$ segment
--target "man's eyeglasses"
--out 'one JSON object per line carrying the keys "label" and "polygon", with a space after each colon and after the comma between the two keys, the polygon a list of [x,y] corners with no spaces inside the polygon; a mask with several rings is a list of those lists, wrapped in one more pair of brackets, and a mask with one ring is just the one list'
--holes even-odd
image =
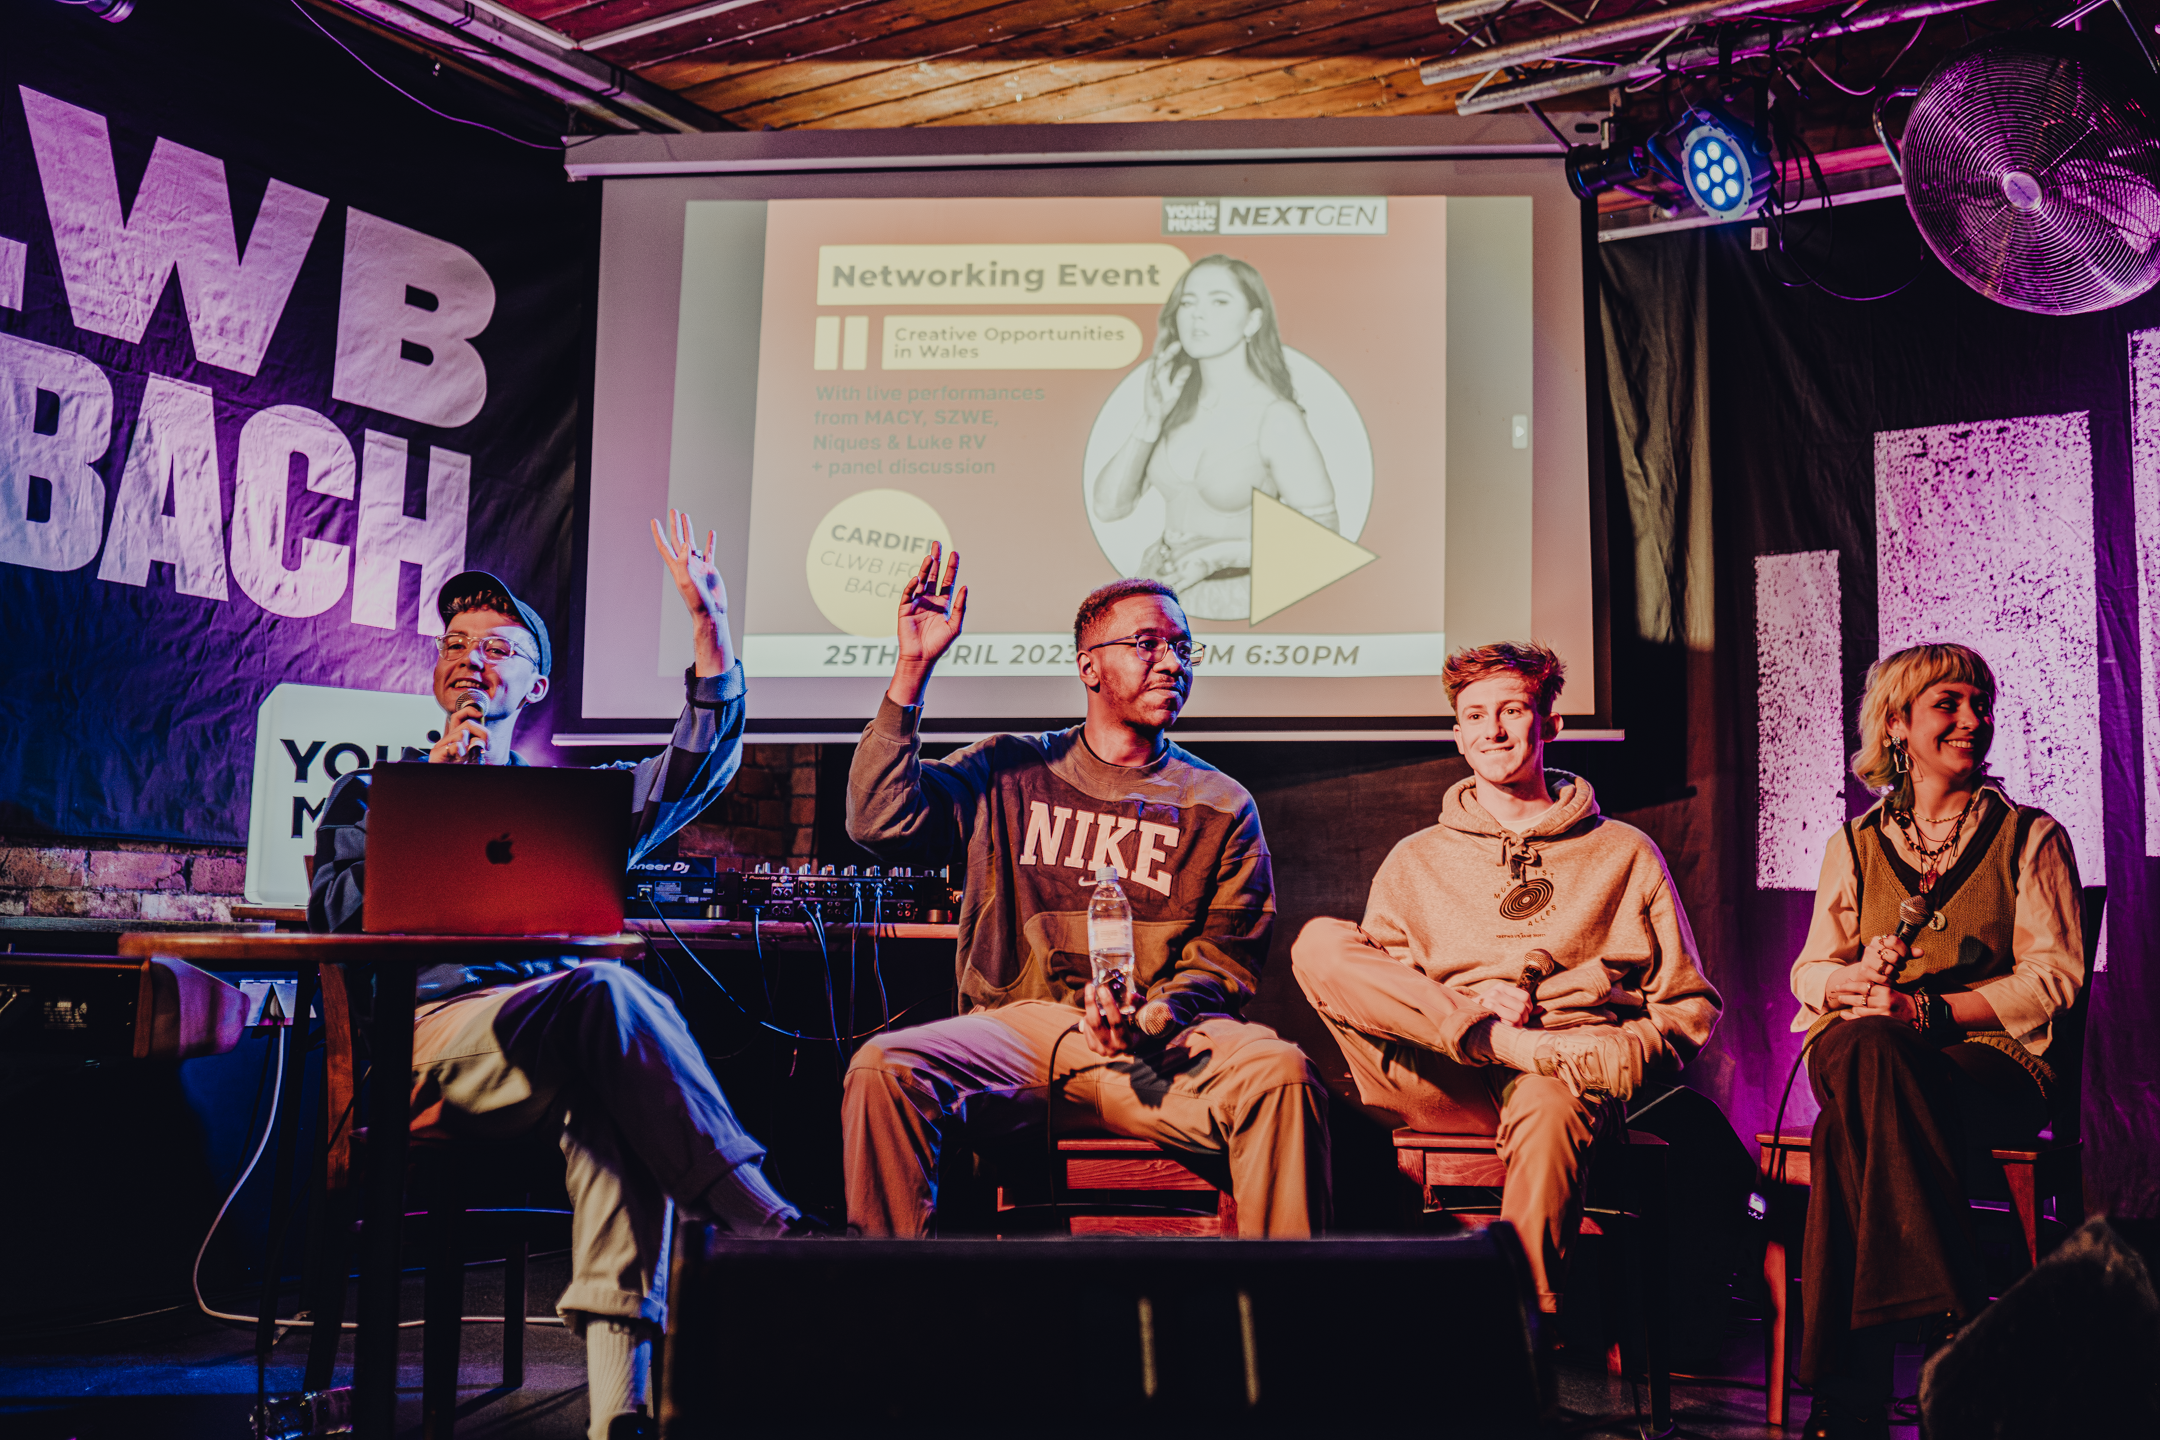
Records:
{"label": "man's eyeglasses", "polygon": [[1084,648],[1089,651],[1115,645],[1130,646],[1136,650],[1145,663],[1152,665],[1160,659],[1166,650],[1175,655],[1181,664],[1189,668],[1203,664],[1208,652],[1207,646],[1186,640],[1175,640],[1159,636],[1135,635],[1098,643]]}
{"label": "man's eyeglasses", "polygon": [[437,640],[436,645],[441,657],[455,662],[464,660],[475,648],[489,665],[498,665],[517,655],[532,661],[533,657],[506,640],[496,636],[476,637],[459,634],[446,634]]}

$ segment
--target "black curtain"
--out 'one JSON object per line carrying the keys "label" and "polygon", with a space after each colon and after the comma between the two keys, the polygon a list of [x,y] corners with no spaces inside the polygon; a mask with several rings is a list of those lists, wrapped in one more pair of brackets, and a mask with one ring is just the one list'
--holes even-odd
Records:
{"label": "black curtain", "polygon": [[[1666,713],[1685,720],[1696,792],[1660,832],[1727,1007],[1718,1037],[1692,1077],[1719,1100],[1744,1136],[1771,1124],[1798,1045],[1787,971],[1805,936],[1811,894],[1755,888],[1758,687],[1753,569],[1756,556],[1834,549],[1841,592],[1843,684],[1838,696],[1849,751],[1859,743],[1852,719],[1868,664],[1878,657],[1875,438],[1879,432],[2078,412],[2090,416],[2106,864],[2085,863],[2087,888],[2106,887],[2107,969],[2091,976],[2082,1114],[2090,1201],[2130,1215],[2160,1215],[2160,1061],[2149,915],[2156,871],[2144,854],[2135,532],[2131,483],[2129,335],[2160,323],[2160,294],[2097,315],[2046,318],[1992,303],[1954,279],[1928,252],[1900,199],[1884,199],[1787,220],[1782,244],[1753,249],[1748,222],[1611,241],[1600,246],[1613,445],[1614,650],[1680,643],[1695,660],[1671,691]],[[1786,1119],[1811,1120],[1814,1103],[1801,1084]],[[1634,565],[1632,614],[1616,573],[1625,558]],[[1848,778],[1848,814],[1873,800]]]}

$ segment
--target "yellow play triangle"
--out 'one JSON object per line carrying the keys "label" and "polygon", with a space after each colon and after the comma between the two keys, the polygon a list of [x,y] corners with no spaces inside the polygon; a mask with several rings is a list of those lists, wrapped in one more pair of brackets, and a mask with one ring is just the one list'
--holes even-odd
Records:
{"label": "yellow play triangle", "polygon": [[1379,556],[1256,489],[1253,495],[1249,623],[1255,624],[1375,561]]}

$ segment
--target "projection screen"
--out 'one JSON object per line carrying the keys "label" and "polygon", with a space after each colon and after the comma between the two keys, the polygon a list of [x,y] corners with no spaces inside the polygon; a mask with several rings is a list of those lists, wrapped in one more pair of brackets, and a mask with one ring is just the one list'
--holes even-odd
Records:
{"label": "projection screen", "polygon": [[557,743],[613,743],[659,735],[679,706],[688,620],[655,560],[646,521],[674,506],[716,531],[757,736],[830,740],[859,730],[891,673],[896,592],[931,541],[961,552],[969,629],[932,685],[925,733],[956,737],[1077,717],[1071,615],[1087,589],[1123,574],[1174,584],[1208,654],[1180,735],[1425,734],[1447,729],[1439,665],[1450,647],[1512,637],[1551,643],[1571,665],[1562,712],[1595,721],[1603,675],[1596,631],[1583,205],[1565,187],[1554,136],[1525,116],[609,139],[570,151],[572,175],[605,185],[580,690]]}

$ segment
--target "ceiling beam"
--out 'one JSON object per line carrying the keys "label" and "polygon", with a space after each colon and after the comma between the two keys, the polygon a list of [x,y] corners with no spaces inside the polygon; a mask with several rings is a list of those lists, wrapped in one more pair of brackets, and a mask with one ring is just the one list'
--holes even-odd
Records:
{"label": "ceiling beam", "polygon": [[729,127],[727,122],[673,92],[575,48],[575,41],[550,39],[549,29],[522,17],[512,19],[467,0],[337,0],[343,7],[431,46],[444,48],[472,63],[486,66],[606,124],[640,130],[695,134]]}
{"label": "ceiling beam", "polygon": [[1434,116],[1357,118],[1158,121],[1117,125],[960,126],[848,131],[804,130],[671,136],[635,135],[597,137],[566,153],[565,169],[572,179],[644,176],[1184,163],[1559,156],[1566,148],[1533,116]]}

